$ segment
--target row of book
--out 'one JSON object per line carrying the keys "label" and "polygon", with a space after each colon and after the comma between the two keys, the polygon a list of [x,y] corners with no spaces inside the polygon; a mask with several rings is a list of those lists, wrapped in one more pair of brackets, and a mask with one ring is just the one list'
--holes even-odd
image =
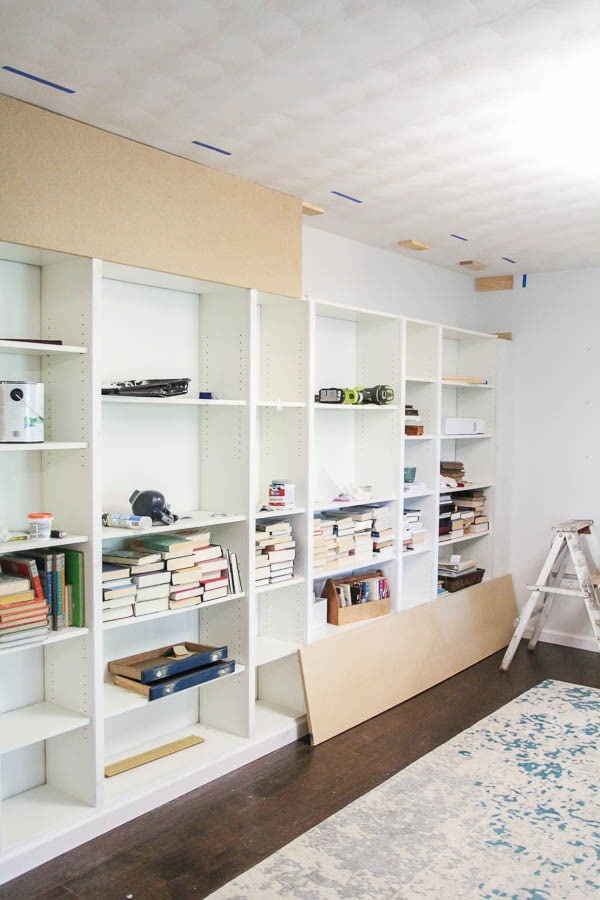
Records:
{"label": "row of book", "polygon": [[478,567],[476,561],[472,559],[463,559],[459,556],[448,560],[441,559],[438,564],[438,573],[437,590],[438,594],[447,591],[452,592],[475,583],[481,580],[485,571]]}
{"label": "row of book", "polygon": [[277,584],[292,579],[294,575],[294,564],[296,553],[296,543],[293,537],[291,524],[287,521],[272,521],[268,520],[256,523],[255,546],[255,586],[260,587],[270,584]]}
{"label": "row of book", "polygon": [[85,623],[84,582],[84,558],[82,552],[74,549],[39,550],[0,556],[0,648],[39,641],[51,630],[58,630],[72,626],[83,627]]}
{"label": "row of book", "polygon": [[146,535],[122,548],[103,553],[102,578],[103,585],[102,616],[104,622],[183,608],[223,598],[232,593],[241,593],[242,587],[237,554],[219,544],[211,544],[208,529],[170,534]]}
{"label": "row of book", "polygon": [[444,542],[456,539],[464,536],[484,533],[489,530],[489,521],[486,510],[486,499],[484,491],[479,488],[452,495],[446,494],[440,495],[439,527],[439,541]]}
{"label": "row of book", "polygon": [[350,566],[362,565],[371,561],[380,553],[393,548],[394,542],[394,535],[391,511],[386,504],[323,512],[314,516],[313,523],[313,565],[315,574],[330,572]]}

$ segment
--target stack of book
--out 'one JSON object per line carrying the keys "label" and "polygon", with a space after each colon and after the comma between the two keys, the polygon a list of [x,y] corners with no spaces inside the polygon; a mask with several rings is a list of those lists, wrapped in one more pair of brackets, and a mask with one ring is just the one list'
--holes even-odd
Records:
{"label": "stack of book", "polygon": [[354,524],[354,565],[360,565],[370,562],[373,557],[373,543],[372,532],[374,516],[372,508],[364,508],[360,507],[355,509],[348,509],[348,512],[352,517]]}
{"label": "stack of book", "polygon": [[451,592],[479,581],[483,575],[483,570],[478,568],[476,562],[471,559],[467,559],[463,560],[459,558],[458,561],[453,562],[441,559],[438,564],[438,593],[446,591]]}
{"label": "stack of book", "polygon": [[391,510],[386,504],[369,507],[372,517],[372,521],[371,536],[373,544],[373,553],[377,554],[393,548],[394,540],[394,534]]}
{"label": "stack of book", "polygon": [[348,510],[326,511],[322,515],[333,523],[333,535],[335,539],[335,569],[342,569],[350,564],[350,560],[354,555],[355,540],[354,542],[355,526],[354,520]]}
{"label": "stack of book", "polygon": [[454,507],[451,495],[445,494],[441,494],[439,502],[439,542],[444,542],[452,539],[452,531],[451,516],[454,511]]}
{"label": "stack of book", "polygon": [[454,503],[455,511],[460,514],[465,534],[471,534],[484,533],[489,530],[489,521],[486,510],[486,499],[484,491],[480,489],[476,489],[463,492],[454,496]]}
{"label": "stack of book", "polygon": [[336,570],[336,540],[334,534],[334,522],[320,515],[315,515],[313,521],[313,564],[314,574],[330,572]]}
{"label": "stack of book", "polygon": [[34,587],[31,578],[18,575],[2,573],[0,577],[0,649],[39,641],[45,637],[49,630],[48,605],[41,589]]}
{"label": "stack of book", "polygon": [[137,591],[136,586],[132,580],[130,572],[130,566],[105,561],[103,557],[102,570],[102,618],[105,622],[132,617],[134,613],[133,606]]}
{"label": "stack of book", "polygon": [[55,631],[73,625],[81,628],[85,623],[84,580],[83,552],[72,549],[37,549],[0,557],[0,568],[4,572],[29,578],[47,603],[50,627]]}
{"label": "stack of book", "polygon": [[422,435],[424,431],[424,428],[421,422],[421,418],[418,410],[410,404],[405,404],[405,434],[409,436],[415,436]]}
{"label": "stack of book", "polygon": [[291,524],[287,521],[269,521],[258,522],[256,526],[255,557],[255,584],[260,587],[269,584],[277,584],[292,579],[294,574],[294,561],[296,553],[296,543],[293,537]]}
{"label": "stack of book", "polygon": [[444,477],[448,477],[454,479],[459,484],[463,484],[465,480],[465,471],[463,463],[461,461],[453,460],[442,460],[440,464],[440,474]]}
{"label": "stack of book", "polygon": [[421,510],[414,508],[405,508],[403,519],[403,551],[413,550],[423,546],[426,541],[427,533],[422,523],[421,516]]}

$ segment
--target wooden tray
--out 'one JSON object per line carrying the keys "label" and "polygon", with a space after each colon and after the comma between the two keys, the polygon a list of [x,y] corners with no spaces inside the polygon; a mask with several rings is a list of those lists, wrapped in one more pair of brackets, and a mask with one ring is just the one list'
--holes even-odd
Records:
{"label": "wooden tray", "polygon": [[[202,667],[226,658],[227,654],[227,646],[218,647],[186,642],[150,650],[139,654],[107,662],[110,674],[124,676],[144,684],[152,683],[177,674]],[[173,647],[181,647],[189,651],[189,656],[176,656],[173,651]]]}

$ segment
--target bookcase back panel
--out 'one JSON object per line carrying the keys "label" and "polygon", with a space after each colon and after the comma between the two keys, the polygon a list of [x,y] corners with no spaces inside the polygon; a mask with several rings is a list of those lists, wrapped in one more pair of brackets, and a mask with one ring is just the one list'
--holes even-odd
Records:
{"label": "bookcase back panel", "polygon": [[304,696],[297,652],[284,658],[263,665],[257,670],[255,695],[258,702],[280,710],[285,710],[295,717],[305,713]]}
{"label": "bookcase back panel", "polygon": [[[398,605],[397,609],[404,609],[432,599],[436,595],[432,561],[432,554],[436,551],[432,549],[432,552],[411,556],[410,550],[402,556],[402,591],[401,601]],[[433,541],[437,541],[437,521],[436,524],[436,531],[433,536]]]}
{"label": "bookcase back panel", "polygon": [[357,323],[323,315],[318,315],[315,320],[315,340],[314,355],[315,361],[314,384],[315,389],[334,387],[354,387],[358,385],[357,358]]}
{"label": "bookcase back panel", "polygon": [[[22,793],[44,784],[46,780],[45,742],[41,741],[2,755],[0,762],[0,776],[1,798],[3,800]],[[3,843],[3,821],[0,815],[0,848]]]}
{"label": "bookcase back panel", "polygon": [[239,513],[246,509],[250,478],[248,441],[249,425],[247,407],[209,407],[202,407],[202,412],[199,418],[200,425],[199,440],[195,453],[199,474],[199,508],[212,510],[216,512]]}
{"label": "bookcase back panel", "polygon": [[33,646],[16,653],[0,653],[0,713],[24,707],[44,700],[44,651],[42,647]]}
{"label": "bookcase back panel", "polygon": [[437,325],[415,322],[408,320],[406,324],[406,378],[422,378],[437,379],[439,375],[439,329]]}
{"label": "bookcase back panel", "polygon": [[136,406],[134,418],[129,405],[103,404],[102,449],[104,476],[102,492],[102,509],[107,512],[131,512],[129,498],[135,489],[142,490],[154,489],[163,493],[175,513],[200,508],[200,475],[198,463],[198,447],[200,432],[200,407],[162,406]]}
{"label": "bookcase back panel", "polygon": [[198,295],[162,288],[103,279],[102,291],[102,383],[125,380],[174,377],[191,379],[189,396],[196,396],[199,389],[200,300]]}
{"label": "bookcase back panel", "polygon": [[[41,315],[40,306],[41,284],[41,272],[39,266],[32,265],[0,258],[0,320],[2,324],[2,338],[24,339],[41,337]],[[0,245],[0,257],[8,252],[4,245]],[[9,377],[3,374],[2,378]]]}
{"label": "bookcase back panel", "polygon": [[257,418],[258,448],[258,502],[262,504],[267,503],[269,486],[272,480],[284,479],[292,482],[295,486],[295,501],[298,506],[306,506],[307,414],[306,408],[285,408],[263,407],[258,410]]}
{"label": "bookcase back panel", "polygon": [[477,377],[487,380],[491,384],[495,384],[495,362],[494,343],[496,339],[491,336],[463,334],[444,330],[444,336],[442,354],[442,378],[451,375],[460,376],[458,375]]}
{"label": "bookcase back panel", "polygon": [[270,590],[258,593],[256,598],[257,606],[257,635],[298,643],[304,643],[306,631],[306,610],[303,601],[305,590],[305,584],[286,586],[284,582],[276,591]]}
{"label": "bookcase back panel", "polygon": [[414,424],[419,424],[423,426],[423,434],[428,435],[436,435],[438,428],[438,390],[436,384],[409,381],[406,385],[405,402],[418,411],[418,418],[407,415],[405,420],[407,425]]}
{"label": "bookcase back panel", "polygon": [[131,755],[141,746],[151,747],[161,745],[169,740],[166,736],[178,730],[195,726],[199,719],[199,688],[192,688],[152,702],[140,708],[131,710],[125,715],[117,716],[106,720],[104,727],[104,753],[105,759]]}
{"label": "bookcase back panel", "polygon": [[40,453],[32,451],[25,453],[0,453],[0,522],[12,531],[25,530],[27,526],[27,514],[32,511],[43,511],[44,500],[42,488],[42,461]]}
{"label": "bookcase back panel", "polygon": [[258,308],[259,384],[258,397],[260,401],[269,401],[306,402],[306,386],[308,375],[308,304],[303,301],[291,301],[286,299],[282,302],[269,301],[261,293]]}

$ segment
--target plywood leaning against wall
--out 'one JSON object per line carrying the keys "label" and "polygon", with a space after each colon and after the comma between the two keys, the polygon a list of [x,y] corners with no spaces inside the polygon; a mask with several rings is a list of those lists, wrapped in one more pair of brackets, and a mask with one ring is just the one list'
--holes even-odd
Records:
{"label": "plywood leaning against wall", "polygon": [[316,642],[298,650],[305,693],[309,730],[313,744],[318,744],[437,684],[506,646],[512,636],[516,607],[512,577],[507,575],[454,593],[450,593],[392,616],[374,620],[367,625],[343,631],[330,640]]}
{"label": "plywood leaning against wall", "polygon": [[295,198],[13,99],[0,94],[0,240],[183,275],[291,296],[300,296],[302,201]]}

